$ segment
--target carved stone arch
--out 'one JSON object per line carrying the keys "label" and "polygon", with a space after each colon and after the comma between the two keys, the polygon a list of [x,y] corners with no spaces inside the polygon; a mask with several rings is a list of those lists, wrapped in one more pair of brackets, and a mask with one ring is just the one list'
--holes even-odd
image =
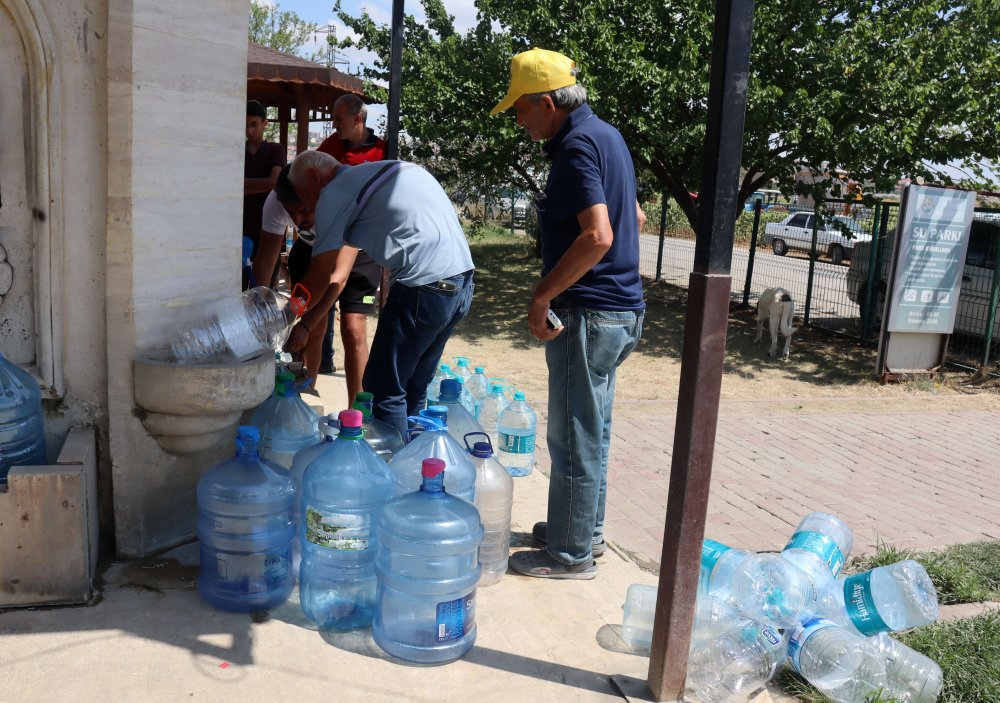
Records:
{"label": "carved stone arch", "polygon": [[35,346],[36,373],[43,385],[43,394],[49,397],[60,397],[64,391],[63,363],[62,296],[63,237],[60,131],[60,70],[54,54],[56,43],[40,0],[0,0],[0,4],[13,18],[15,27],[23,44],[28,73],[25,106],[25,158],[27,193],[33,215],[31,230],[34,242],[33,268],[34,272]]}

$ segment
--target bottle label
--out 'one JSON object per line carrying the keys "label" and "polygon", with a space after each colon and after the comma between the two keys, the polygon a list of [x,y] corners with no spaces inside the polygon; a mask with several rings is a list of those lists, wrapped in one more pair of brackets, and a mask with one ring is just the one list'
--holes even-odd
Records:
{"label": "bottle label", "polygon": [[472,629],[474,622],[476,592],[474,591],[462,598],[438,604],[436,622],[437,626],[436,641],[440,643],[452,641],[462,638]]}
{"label": "bottle label", "polygon": [[846,578],[843,585],[846,611],[852,622],[859,631],[866,636],[870,636],[890,630],[878,611],[873,596],[871,586],[871,571],[869,571]]}
{"label": "bottle label", "polygon": [[522,454],[530,454],[534,452],[535,446],[535,434],[527,435],[517,435],[503,432],[499,432],[498,436],[499,450],[509,453]]}
{"label": "bottle label", "polygon": [[705,539],[703,543],[701,559],[701,570],[706,574],[711,574],[718,562],[724,554],[732,549],[732,548],[722,543],[709,539]]}
{"label": "bottle label", "polygon": [[347,551],[368,550],[370,533],[370,514],[350,514],[322,511],[312,506],[306,506],[305,514],[306,518],[305,539],[312,543],[325,548]]}
{"label": "bottle label", "polygon": [[788,647],[788,657],[792,665],[796,672],[801,673],[799,659],[802,647],[809,638],[818,631],[830,627],[836,627],[835,622],[821,618],[812,618],[805,621],[793,630]]}
{"label": "bottle label", "polygon": [[289,573],[290,549],[286,548],[277,552],[268,553],[264,555],[264,573],[265,581],[270,584],[283,582],[288,579]]}
{"label": "bottle label", "polygon": [[829,567],[834,577],[839,573],[844,563],[844,556],[834,540],[820,532],[802,531],[794,534],[784,549],[799,549],[813,553],[822,559]]}

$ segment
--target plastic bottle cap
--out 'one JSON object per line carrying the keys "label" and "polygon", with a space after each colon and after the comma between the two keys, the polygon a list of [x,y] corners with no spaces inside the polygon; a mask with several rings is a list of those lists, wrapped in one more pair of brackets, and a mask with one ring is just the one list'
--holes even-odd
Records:
{"label": "plastic bottle cap", "polygon": [[363,415],[359,410],[353,409],[347,409],[349,410],[344,410],[339,413],[339,419],[341,427],[348,428],[355,428],[362,427],[363,423]]}
{"label": "plastic bottle cap", "polygon": [[492,447],[489,442],[475,442],[472,451],[473,456],[480,458],[487,458],[493,455]]}
{"label": "plastic bottle cap", "polygon": [[467,359],[461,358],[457,360],[457,366],[462,367],[467,367],[469,364]]}
{"label": "plastic bottle cap", "polygon": [[503,392],[503,388],[501,385],[497,384],[493,384],[492,387],[492,392]]}
{"label": "plastic bottle cap", "polygon": [[369,392],[361,391],[355,395],[355,401],[360,402],[372,402],[374,397],[373,393]]}
{"label": "plastic bottle cap", "polygon": [[484,367],[478,366],[474,368],[474,372],[477,374],[483,374],[486,372],[485,371]]}
{"label": "plastic bottle cap", "polygon": [[242,441],[259,442],[260,438],[260,433],[259,428],[253,425],[241,425],[238,429],[238,439]]}
{"label": "plastic bottle cap", "polygon": [[294,373],[288,371],[284,371],[276,374],[276,381],[283,382],[294,382],[295,378]]}
{"label": "plastic bottle cap", "polygon": [[448,407],[441,405],[433,405],[420,412],[427,417],[447,421],[448,413]]}
{"label": "plastic bottle cap", "polygon": [[440,394],[441,398],[458,398],[461,392],[461,387],[458,380],[449,378],[450,379],[443,379],[440,383]]}
{"label": "plastic bottle cap", "polygon": [[421,470],[422,477],[427,478],[433,478],[444,472],[446,465],[444,460],[437,458],[428,458],[423,460]]}
{"label": "plastic bottle cap", "polygon": [[525,396],[523,392],[517,391],[519,392],[515,392],[514,396],[514,400],[517,401],[523,401],[525,400]]}

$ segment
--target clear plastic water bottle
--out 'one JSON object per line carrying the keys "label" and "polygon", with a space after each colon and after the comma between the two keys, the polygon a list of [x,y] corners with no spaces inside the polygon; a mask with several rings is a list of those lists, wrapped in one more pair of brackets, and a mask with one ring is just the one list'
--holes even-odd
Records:
{"label": "clear plastic water bottle", "polygon": [[300,576],[300,599],[304,614],[322,629],[349,630],[369,626],[374,615],[376,594],[375,559],[379,543],[373,529],[375,519],[391,495],[393,480],[387,465],[362,438],[362,413],[352,408],[339,413],[340,433],[329,448],[325,449],[307,468],[303,477],[301,502],[304,520],[298,532],[302,556]]}
{"label": "clear plastic water bottle", "polygon": [[853,546],[853,538],[850,528],[840,519],[830,514],[815,512],[804,517],[796,529],[792,537],[781,553],[783,557],[805,572],[809,579],[812,588],[810,609],[815,612],[820,608],[819,599],[831,586],[833,580],[840,572]]}
{"label": "clear plastic water bottle", "polygon": [[0,488],[7,486],[7,476],[11,467],[17,465],[46,465],[46,449],[41,402],[41,391],[38,383],[28,373],[9,361],[0,352]]}
{"label": "clear plastic water bottle", "polygon": [[[648,654],[651,647],[657,592],[657,586],[633,584],[629,587],[623,608],[624,612],[621,633],[621,638],[634,652]],[[691,638],[692,647],[703,641],[720,635],[746,620],[726,602],[700,591],[696,600],[696,609]]]}
{"label": "clear plastic water bottle", "polygon": [[283,468],[258,456],[259,430],[251,425],[238,428],[236,456],[209,469],[202,475],[197,487],[199,518],[197,530],[200,546],[199,592],[206,601],[220,609],[242,612],[264,610],[280,604],[288,598],[294,586],[294,576],[291,569],[294,522],[293,507],[297,496],[294,481]]}
{"label": "clear plastic water bottle", "polygon": [[261,456],[277,463],[286,469],[290,469],[297,452],[322,440],[319,428],[319,417],[300,397],[294,383],[294,375],[289,372],[281,372],[276,378],[275,391],[269,399],[260,405],[253,415],[250,423],[260,429],[261,441]]}
{"label": "clear plastic water bottle", "polygon": [[883,657],[886,667],[887,693],[901,703],[935,703],[940,695],[943,685],[943,673],[940,666],[931,659],[883,633],[869,639]]}
{"label": "clear plastic water bottle", "polygon": [[448,412],[447,416],[448,432],[461,444],[465,445],[465,436],[470,433],[482,433],[483,429],[474,417],[461,402],[461,380],[457,379],[446,379],[441,382],[439,397],[439,404],[447,408]]}
{"label": "clear plastic water bottle", "polygon": [[736,696],[745,696],[770,679],[784,660],[786,649],[786,637],[770,624],[753,622],[732,628],[720,636],[700,643],[693,648],[689,657],[687,683],[704,703],[720,703]]}
{"label": "clear plastic water bottle", "polygon": [[936,590],[924,567],[914,560],[907,560],[838,579],[823,597],[821,609],[824,616],[864,636],[872,636],[882,632],[899,631],[932,623],[938,618],[939,610]]}
{"label": "clear plastic water bottle", "polygon": [[[478,585],[484,587],[498,583],[507,571],[511,533],[511,518],[514,486],[512,478],[494,456],[492,448],[485,433],[478,431],[469,433],[464,439],[477,470],[475,494],[475,504],[479,511],[484,531],[484,538],[478,554],[483,573]],[[484,441],[477,441],[470,447],[469,440],[480,436]]]}
{"label": "clear plastic water bottle", "polygon": [[361,391],[357,393],[352,407],[361,411],[363,415],[364,440],[387,462],[405,445],[403,437],[395,427],[373,417],[373,393]]}
{"label": "clear plastic water bottle", "polygon": [[885,689],[887,684],[886,670],[883,657],[869,640],[838,626],[831,621],[820,618],[811,618],[792,630],[788,647],[788,657],[792,667],[810,683],[835,703],[856,703]]}
{"label": "clear plastic water bottle", "polygon": [[440,382],[448,378],[455,378],[448,363],[441,363],[428,385],[426,396],[426,404],[428,407],[437,403],[439,399],[439,394]]}
{"label": "clear plastic water bottle", "polygon": [[182,364],[201,364],[246,361],[269,349],[279,350],[284,343],[297,317],[304,313],[308,301],[261,286],[247,290],[238,296],[229,297],[213,305],[201,321],[177,334],[170,347],[173,359]]}
{"label": "clear plastic water bottle", "polygon": [[461,378],[466,381],[473,375],[473,371],[470,367],[471,360],[467,357],[461,356],[452,357],[455,364],[453,373],[456,378]]}
{"label": "clear plastic water bottle", "polygon": [[487,380],[484,367],[478,366],[474,368],[474,374],[467,380],[465,385],[467,391],[472,397],[475,403],[475,417],[478,419],[484,402],[490,393],[490,385]]}
{"label": "clear plastic water bottle", "polygon": [[477,509],[470,503],[450,495],[445,488],[445,461],[432,457],[422,462],[420,490],[389,500],[375,523],[379,546],[376,562],[378,585],[377,608],[371,631],[375,642],[390,655],[406,661],[425,664],[445,663],[459,658],[474,645],[477,632],[475,620],[476,585],[480,577],[478,549],[483,539],[483,530]]}
{"label": "clear plastic water bottle", "polygon": [[448,433],[448,409],[444,406],[435,405],[421,411],[419,416],[407,418],[422,430],[401,450],[395,454],[389,464],[394,476],[395,484],[393,495],[398,496],[418,490],[421,484],[421,468],[423,460],[430,457],[443,459],[449,465],[445,481],[449,494],[473,503],[475,496],[476,468],[464,446]]}
{"label": "clear plastic water bottle", "polygon": [[533,471],[537,421],[537,416],[525,400],[524,393],[517,391],[514,395],[513,401],[503,409],[499,418],[497,432],[498,437],[499,459],[511,475],[520,477],[529,475]]}
{"label": "clear plastic water bottle", "polygon": [[777,554],[757,554],[729,547],[713,540],[705,540],[703,544],[700,589],[710,595],[727,601],[745,617],[752,620],[767,621],[783,626],[797,625],[812,603],[810,585],[804,574]]}
{"label": "clear plastic water bottle", "polygon": [[501,414],[508,404],[508,400],[504,392],[503,386],[498,383],[492,383],[489,394],[481,406],[478,420],[480,425],[490,438],[491,444],[499,449],[500,445],[498,435],[498,431]]}
{"label": "clear plastic water bottle", "polygon": [[478,411],[478,406],[475,400],[465,387],[466,379],[460,376],[456,376],[455,380],[459,383],[460,387],[459,400],[461,404],[474,420],[476,418]]}
{"label": "clear plastic water bottle", "polygon": [[[336,414],[330,413],[319,424],[322,440],[299,451],[295,454],[289,474],[295,482],[299,497],[301,495],[302,481],[306,468],[324,451],[328,448],[339,433],[339,421]],[[292,567],[293,573],[297,579],[300,571],[301,553],[299,539],[294,539],[293,544],[293,556]],[[302,523],[301,506],[301,500],[296,500],[294,507],[294,519],[297,532]]]}

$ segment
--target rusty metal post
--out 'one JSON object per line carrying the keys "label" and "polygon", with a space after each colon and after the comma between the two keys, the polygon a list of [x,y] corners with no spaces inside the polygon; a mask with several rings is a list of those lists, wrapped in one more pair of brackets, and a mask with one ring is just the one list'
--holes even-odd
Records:
{"label": "rusty metal post", "polygon": [[655,701],[677,701],[683,697],[709,491],[722,376],[731,284],[730,274],[745,113],[754,0],[717,0],[702,186],[699,195],[699,217],[694,268],[690,280],[675,434],[652,647],[647,685]]}

